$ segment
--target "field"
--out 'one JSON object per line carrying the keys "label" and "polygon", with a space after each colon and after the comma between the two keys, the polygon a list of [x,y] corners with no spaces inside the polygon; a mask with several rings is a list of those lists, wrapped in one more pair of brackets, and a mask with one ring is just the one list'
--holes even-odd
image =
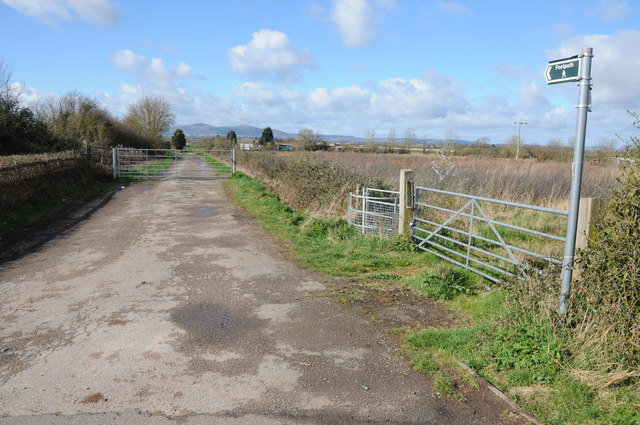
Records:
{"label": "field", "polygon": [[[273,186],[277,194],[295,205],[311,205],[315,213],[345,215],[347,206],[339,199],[326,199],[324,206],[318,206],[316,199],[304,199],[299,202],[294,198],[304,196],[304,193],[288,193],[295,188],[283,186],[282,178],[285,174],[301,184],[307,179],[312,179],[317,186],[325,183],[320,179],[341,177],[334,181],[334,196],[343,196],[363,184],[376,184],[389,188],[397,189],[400,170],[404,168],[414,169],[416,185],[560,209],[567,209],[571,182],[571,163],[516,161],[511,159],[467,157],[454,157],[433,155],[423,156],[388,154],[327,152],[304,153],[244,152],[239,159],[239,165],[251,173],[256,174]],[[606,197],[615,186],[619,172],[616,167],[584,164],[582,197]]]}

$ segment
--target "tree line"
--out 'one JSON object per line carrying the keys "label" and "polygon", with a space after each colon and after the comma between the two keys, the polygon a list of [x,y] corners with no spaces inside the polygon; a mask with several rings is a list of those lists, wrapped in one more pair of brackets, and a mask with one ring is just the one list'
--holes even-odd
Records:
{"label": "tree line", "polygon": [[[33,105],[25,106],[21,103],[22,94],[20,86],[12,83],[11,74],[6,66],[0,61],[0,155],[40,153],[79,149],[89,145],[106,147],[169,148],[171,143],[162,139],[162,132],[175,122],[175,117],[170,104],[165,98],[146,96],[129,106],[127,113],[122,119],[115,118],[96,100],[77,92],[73,91],[63,96],[52,96],[40,101]],[[182,139],[174,134],[173,143],[183,143]]]}

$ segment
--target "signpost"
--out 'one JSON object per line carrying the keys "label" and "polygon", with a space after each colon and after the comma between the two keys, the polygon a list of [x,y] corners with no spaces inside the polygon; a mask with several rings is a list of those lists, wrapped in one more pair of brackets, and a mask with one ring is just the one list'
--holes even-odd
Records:
{"label": "signpost", "polygon": [[545,77],[548,84],[555,84],[573,81],[580,81],[580,70],[581,60],[579,56],[574,56],[572,57],[550,61],[545,72]]}
{"label": "signpost", "polygon": [[554,84],[574,81],[578,81],[579,97],[577,108],[577,118],[576,135],[572,168],[572,179],[568,220],[562,271],[562,283],[559,307],[559,314],[562,319],[566,315],[573,271],[575,246],[576,239],[582,175],[584,156],[584,150],[586,134],[587,114],[591,108],[590,102],[591,78],[591,65],[593,54],[593,48],[584,48],[581,54],[573,57],[550,61],[545,71],[545,77],[548,84]]}

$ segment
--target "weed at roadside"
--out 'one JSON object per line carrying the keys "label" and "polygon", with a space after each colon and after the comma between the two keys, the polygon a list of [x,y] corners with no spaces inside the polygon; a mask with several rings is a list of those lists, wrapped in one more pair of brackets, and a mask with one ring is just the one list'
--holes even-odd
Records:
{"label": "weed at roadside", "polygon": [[475,279],[467,270],[457,267],[453,267],[445,263],[441,265],[436,266],[434,270],[428,270],[423,272],[414,279],[412,279],[411,286],[432,297],[439,300],[450,300],[460,295],[468,295],[474,293],[476,284]]}

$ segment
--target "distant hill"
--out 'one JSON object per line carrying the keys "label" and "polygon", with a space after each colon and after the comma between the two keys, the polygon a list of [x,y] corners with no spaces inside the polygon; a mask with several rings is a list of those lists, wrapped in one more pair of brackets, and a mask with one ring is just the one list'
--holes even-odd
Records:
{"label": "distant hill", "polygon": [[[217,126],[201,123],[190,124],[175,126],[171,126],[170,129],[163,133],[163,137],[170,137],[177,128],[181,128],[187,137],[192,139],[197,138],[214,137],[217,135],[224,137],[230,131],[234,131],[239,139],[244,138],[259,138],[264,128],[260,128],[247,125],[223,126]],[[359,137],[343,135],[321,135],[324,140],[340,143],[362,144],[366,142],[366,139]],[[272,128],[275,139],[281,139],[296,138],[296,134],[287,132]],[[443,139],[431,139],[418,139],[413,142],[420,144],[426,143],[435,145],[443,143]],[[470,144],[471,142],[464,140],[454,140],[453,144]],[[375,143],[385,143],[387,138],[375,138]],[[399,138],[398,143],[402,142]]]}

